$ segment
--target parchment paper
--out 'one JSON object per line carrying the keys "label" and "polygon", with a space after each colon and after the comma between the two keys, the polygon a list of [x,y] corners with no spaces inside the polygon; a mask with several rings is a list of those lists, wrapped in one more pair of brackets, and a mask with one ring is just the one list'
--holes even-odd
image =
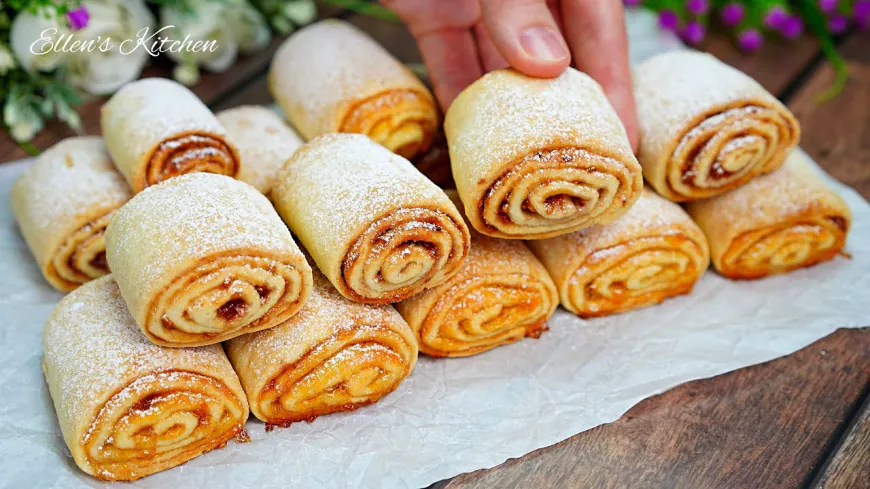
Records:
{"label": "parchment paper", "polygon": [[[560,310],[550,322],[551,330],[538,340],[527,340],[471,358],[438,360],[422,357],[414,371],[398,390],[376,404],[351,413],[330,415],[265,434],[263,423],[252,419],[247,427],[253,442],[245,444],[234,443],[178,467],[130,484],[103,484],[77,470],[64,445],[40,366],[42,358],[41,333],[44,322],[60,296],[45,283],[18,232],[8,204],[10,187],[26,163],[0,165],[0,410],[0,487],[23,488],[135,487],[140,488],[310,488],[317,487],[416,488],[469,471],[492,466],[616,419],[640,400],[691,380],[708,377],[787,355],[840,328],[870,326],[870,205],[851,189],[837,184],[855,216],[847,248],[853,260],[839,259],[784,276],[749,282],[730,282],[708,271],[691,294],[650,308],[586,322]],[[648,16],[642,25],[631,23],[635,37],[645,33],[644,55],[663,45]]]}

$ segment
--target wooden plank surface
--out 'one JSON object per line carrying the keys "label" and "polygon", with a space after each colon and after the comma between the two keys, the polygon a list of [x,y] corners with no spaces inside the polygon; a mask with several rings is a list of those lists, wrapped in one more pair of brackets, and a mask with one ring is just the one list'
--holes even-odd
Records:
{"label": "wooden plank surface", "polygon": [[724,488],[802,488],[813,471],[813,463],[825,454],[834,432],[862,400],[865,385],[870,381],[870,363],[866,360],[870,346],[870,329],[839,331],[790,356],[709,379],[688,383],[639,403],[618,421],[577,435],[556,445],[538,450],[518,459],[513,459],[493,469],[466,474],[435,485],[432,489],[453,489],[531,487],[538,489],[569,487],[586,488]]}
{"label": "wooden plank surface", "polygon": [[810,77],[806,84],[798,91],[789,105],[801,122],[802,132],[801,146],[830,173],[839,180],[859,190],[865,198],[870,198],[870,30],[854,34],[841,45],[841,52],[848,62],[850,69],[850,79],[841,95],[828,102],[821,103],[816,99],[834,80],[834,70],[826,63]]}
{"label": "wooden plank surface", "polygon": [[812,487],[816,489],[865,489],[870,487],[870,396],[866,396],[864,404],[843,437],[841,442],[836,448],[833,455],[823,467]]}

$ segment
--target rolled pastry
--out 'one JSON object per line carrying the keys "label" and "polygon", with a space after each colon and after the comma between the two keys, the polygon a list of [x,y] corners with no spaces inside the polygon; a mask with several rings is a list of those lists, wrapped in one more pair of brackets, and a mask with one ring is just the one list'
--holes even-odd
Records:
{"label": "rolled pastry", "polygon": [[200,173],[179,176],[143,191],[117,212],[106,232],[108,261],[133,317],[149,339],[158,345],[178,347],[213,344],[241,334],[257,331],[280,324],[298,311],[310,293],[311,269],[286,227],[265,197],[249,185],[225,176]]}
{"label": "rolled pastry", "polygon": [[278,115],[262,106],[241,106],[218,113],[216,117],[226,130],[228,140],[237,148],[240,159],[240,169],[236,178],[249,184],[265,195],[269,194],[276,174],[283,163],[287,161],[302,143],[300,137]]}
{"label": "rolled pastry", "polygon": [[641,197],[625,216],[607,225],[593,227],[551,239],[529,242],[529,246],[541,260],[558,287],[562,306],[580,317],[603,316],[657,304],[670,297],[689,293],[709,264],[709,248],[703,233],[680,206],[659,196],[649,189],[644,189]]}
{"label": "rolled pastry", "polygon": [[779,168],[790,151],[798,144],[800,133],[799,123],[788,109],[750,77],[707,54],[688,51],[676,51],[658,55],[641,64],[633,73],[640,133],[639,160],[648,183],[660,194],[673,201],[681,202],[710,197],[735,188],[757,176]]}
{"label": "rolled pastry", "polygon": [[[396,308],[416,334],[421,352],[430,355],[444,357],[459,357],[473,355],[529,337],[538,338],[547,328],[546,323],[557,307],[559,302],[557,290],[547,271],[525,244],[519,241],[493,238],[471,231],[472,245],[468,256],[457,274],[445,282],[396,304]],[[455,191],[447,191],[452,200],[460,206],[459,199]]]}
{"label": "rolled pastry", "polygon": [[512,70],[498,70],[485,75],[462,92],[447,111],[445,125],[454,179],[470,223],[479,232],[494,237],[520,239],[540,239],[555,236],[600,223],[607,223],[621,216],[638,198],[642,185],[641,169],[634,156],[624,128],[599,85],[589,77],[573,69],[569,69],[555,79],[533,79]]}
{"label": "rolled pastry", "polygon": [[44,371],[64,439],[77,466],[97,479],[131,481],[179,465],[208,451],[225,446],[228,440],[241,432],[248,416],[248,405],[239,380],[220,345],[183,349],[169,349],[154,345],[142,335],[129,313],[112,276],[107,276],[88,283],[68,295],[57,305],[44,329]]}
{"label": "rolled pastry", "polygon": [[285,426],[295,421],[312,420],[318,416],[335,412],[352,410],[373,403],[393,391],[411,371],[416,362],[418,351],[412,331],[392,306],[373,306],[351,302],[339,295],[323,275],[315,271],[312,295],[300,313],[275,328],[235,338],[225,343],[226,350],[242,382],[254,415],[266,423]]}
{"label": "rolled pastry", "polygon": [[277,50],[269,74],[269,89],[292,123],[307,140],[322,134],[339,132],[364,134],[398,154],[410,159],[429,148],[439,123],[438,110],[432,94],[413,73],[366,34],[346,22],[332,19],[318,22],[295,33]]}
{"label": "rolled pastry", "polygon": [[751,279],[787,272],[831,259],[842,251],[851,222],[851,215],[846,203],[823,182],[801,153],[793,151],[782,168],[768,175],[762,176],[731,192],[709,199],[690,203],[687,209],[706,235],[710,245],[713,264],[721,275],[734,279]]}
{"label": "rolled pastry", "polygon": [[195,172],[215,173],[235,177],[239,170],[239,157],[235,148],[226,138],[224,129],[209,109],[186,87],[171,80],[159,78],[147,78],[129,83],[120,89],[101,109],[101,126],[108,150],[118,168],[135,192],[175,176]]}
{"label": "rolled pastry", "polygon": [[312,256],[317,265],[343,296],[354,301],[375,304],[396,302],[447,280],[457,272],[469,249],[469,231],[460,214],[446,194],[403,158],[390,152],[362,135],[333,134],[321,136],[303,145],[283,167],[272,190],[272,199],[278,212]]}
{"label": "rolled pastry", "polygon": [[40,155],[36,162],[16,181],[11,193],[11,206],[19,224],[20,229],[44,276],[53,287],[64,292],[72,290],[85,282],[109,273],[105,252],[104,232],[115,211],[131,198],[131,192],[123,178],[114,168],[100,137],[75,137],[60,142]]}

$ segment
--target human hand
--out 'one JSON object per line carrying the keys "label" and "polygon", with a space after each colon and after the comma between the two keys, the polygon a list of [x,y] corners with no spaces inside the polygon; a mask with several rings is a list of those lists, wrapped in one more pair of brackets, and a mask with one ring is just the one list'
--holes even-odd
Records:
{"label": "human hand", "polygon": [[416,39],[429,73],[436,96],[445,110],[459,92],[486,72],[510,66],[527,75],[546,78],[557,76],[571,64],[583,71],[600,83],[624,124],[633,148],[637,148],[637,123],[628,58],[622,4],[620,0],[381,0],[402,19]]}

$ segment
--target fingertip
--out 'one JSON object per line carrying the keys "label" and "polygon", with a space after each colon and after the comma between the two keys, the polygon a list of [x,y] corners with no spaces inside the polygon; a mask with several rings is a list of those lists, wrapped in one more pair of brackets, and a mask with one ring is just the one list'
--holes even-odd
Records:
{"label": "fingertip", "polygon": [[516,69],[531,76],[544,77],[554,77],[560,74],[570,65],[571,57],[568,47],[560,32],[551,27],[543,26],[530,26],[521,31],[518,38],[521,55],[516,57],[512,63]]}

